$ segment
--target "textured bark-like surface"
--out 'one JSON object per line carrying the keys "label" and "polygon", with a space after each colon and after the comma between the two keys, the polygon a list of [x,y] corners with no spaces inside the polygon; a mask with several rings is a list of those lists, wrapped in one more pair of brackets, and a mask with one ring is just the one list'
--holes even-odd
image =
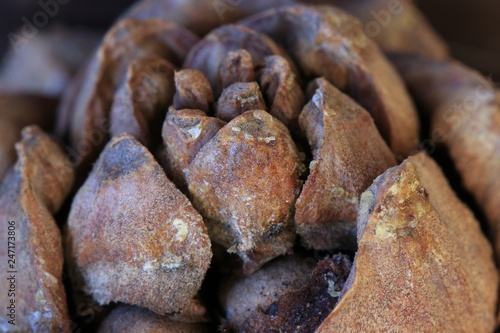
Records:
{"label": "textured bark-like surface", "polygon": [[169,176],[180,189],[187,190],[187,185],[186,178],[189,165],[200,149],[210,140],[214,137],[217,133],[226,123],[220,119],[209,117],[201,110],[176,110],[172,108],[168,112],[164,123],[162,132],[166,161],[164,166]]}
{"label": "textured bark-like surface", "polygon": [[356,17],[363,22],[364,31],[369,37],[373,38],[383,51],[387,53],[398,53],[417,54],[426,57],[441,59],[449,57],[448,48],[443,40],[437,34],[417,7],[410,0],[359,0],[355,1],[347,0],[302,0],[306,4],[331,4],[339,7]]}
{"label": "textured bark-like surface", "polygon": [[403,158],[416,150],[418,142],[419,122],[416,111],[401,79],[374,42],[364,34],[362,24],[351,16],[332,6],[320,6],[314,7],[295,6],[269,10],[244,20],[239,23],[269,36],[287,49],[307,77],[323,76],[337,87],[350,95],[371,113],[380,132],[396,155]]}
{"label": "textured bark-like surface", "polygon": [[176,92],[174,97],[173,106],[176,110],[185,109],[195,109],[203,111],[207,114],[210,113],[211,107],[214,101],[214,96],[210,84],[202,72],[190,69],[185,69],[175,73],[175,80]]}
{"label": "textured bark-like surface", "polygon": [[[462,178],[465,187],[471,192],[486,214],[493,234],[499,240],[500,223],[500,93],[492,84],[477,72],[457,62],[449,61],[427,60],[422,58],[401,56],[393,57],[394,61],[415,97],[430,115],[431,121],[431,138],[434,142],[445,145],[454,163]],[[496,253],[500,255],[500,242],[496,241]]]}
{"label": "textured bark-like surface", "polygon": [[153,135],[160,132],[162,123],[165,118],[167,108],[172,104],[173,98],[175,92],[174,77],[174,67],[169,62],[158,57],[141,57],[133,61],[130,65],[127,72],[127,76],[124,82],[115,94],[110,116],[111,120],[111,136],[116,136],[123,133],[129,134],[134,137],[148,148],[154,141]]}
{"label": "textured bark-like surface", "polygon": [[14,49],[10,50],[3,60],[0,70],[0,88],[2,92],[38,94],[55,97],[60,96],[71,80],[73,75],[92,53],[99,42],[99,36],[84,29],[70,29],[57,26],[39,30],[32,38],[20,39],[24,41]]}
{"label": "textured bark-like surface", "polygon": [[172,314],[182,312],[191,305],[191,301],[198,291],[211,261],[210,241],[201,217],[186,198],[167,178],[163,170],[154,159],[153,155],[135,139],[129,136],[121,136],[111,140],[101,155],[89,177],[75,197],[68,220],[70,257],[75,263],[86,284],[85,288],[101,305],[119,301],[148,308],[159,314]]}
{"label": "textured bark-like surface", "polygon": [[305,103],[305,97],[300,84],[300,80],[292,70],[288,61],[280,56],[269,56],[265,58],[264,63],[258,74],[260,86],[264,92],[266,101],[269,106],[269,110],[270,114],[276,117],[286,125],[290,127],[293,133],[297,129],[297,119]]}
{"label": "textured bark-like surface", "polygon": [[322,78],[313,81],[308,89],[314,94],[299,116],[299,124],[307,137],[313,153],[313,160],[310,165],[310,172],[295,206],[295,223],[303,245],[315,249],[335,249],[356,250],[356,219],[360,195],[369,187],[375,178],[397,163],[393,154],[380,135],[369,113],[346,95]]}
{"label": "textured bark-like surface", "polygon": [[291,289],[298,289],[306,284],[311,273],[314,269],[314,264],[299,256],[293,255],[291,256],[285,256],[268,263],[250,276],[242,277],[233,276],[223,283],[219,296],[229,325],[236,330],[242,329],[251,315],[258,311],[265,311],[278,301],[282,295]]}
{"label": "textured bark-like surface", "polygon": [[[129,65],[137,58],[148,56],[157,56],[165,59],[178,66],[186,56],[188,51],[198,40],[196,36],[187,30],[173,23],[158,19],[140,20],[127,19],[119,22],[107,33],[101,46],[85,70],[85,74],[79,79],[74,82],[76,86],[68,89],[68,94],[73,94],[58,112],[61,118],[69,118],[69,132],[72,145],[75,152],[72,157],[77,163],[85,166],[94,161],[108,140],[109,130],[109,114],[115,92],[126,76]],[[59,128],[60,134],[64,134],[65,128]]]}
{"label": "textured bark-like surface", "polygon": [[[215,92],[221,92],[217,85],[219,68],[230,52],[242,50],[246,50],[250,54],[254,64],[262,63],[267,55],[281,55],[291,62],[283,49],[282,49],[268,37],[255,31],[243,26],[231,25],[227,25],[216,29],[206,36],[191,49],[184,64],[184,68],[191,68],[200,70],[205,74]],[[294,67],[294,72],[297,72]]]}
{"label": "textured bark-like surface", "polygon": [[154,17],[166,19],[185,27],[201,36],[206,34],[215,28],[221,25],[231,23],[247,16],[273,7],[291,5],[298,3],[293,0],[264,0],[242,1],[238,0],[226,1],[184,0],[180,1],[176,0],[172,1],[158,0],[142,0],[130,8],[123,16],[128,17],[144,19]]}
{"label": "textured bark-like surface", "polygon": [[281,294],[276,301],[267,307],[261,305],[248,314],[246,319],[241,327],[237,327],[237,332],[261,332],[278,333],[283,332],[314,333],[323,321],[330,313],[337,303],[343,287],[349,275],[351,268],[351,261],[343,255],[335,255],[331,258],[327,258],[321,261],[302,286],[284,284],[288,289]]}
{"label": "textured bark-like surface", "polygon": [[495,328],[498,276],[493,259],[491,246],[481,232],[479,224],[472,213],[455,195],[438,165],[424,153],[419,153],[381,175],[363,195],[358,220],[359,249],[356,255],[353,269],[344,289],[341,300],[333,311],[318,329],[319,333],[352,331],[366,332],[490,332]]}
{"label": "textured bark-like surface", "polygon": [[98,332],[101,333],[206,333],[210,332],[210,328],[202,324],[195,324],[178,322],[172,321],[165,317],[154,313],[143,308],[127,305],[121,305],[112,311],[99,328]]}
{"label": "textured bark-like surface", "polygon": [[217,102],[216,111],[215,116],[225,121],[229,121],[233,119],[247,111],[254,110],[266,110],[267,108],[258,83],[254,82],[239,82],[231,85],[222,91],[221,95]]}
{"label": "textured bark-like surface", "polygon": [[198,153],[189,166],[188,171],[188,186],[194,205],[204,217],[212,240],[222,245],[230,252],[238,254],[244,263],[244,271],[251,274],[266,262],[277,256],[290,252],[295,238],[295,232],[291,216],[291,211],[299,191],[298,187],[300,162],[297,150],[285,126],[265,111],[249,111],[234,119],[221,129]]}
{"label": "textured bark-like surface", "polygon": [[[36,126],[24,128],[22,135],[22,139],[16,146],[18,161],[5,178],[0,188],[0,216],[3,226],[0,234],[3,240],[0,257],[7,267],[0,273],[1,280],[0,289],[2,300],[6,307],[10,305],[11,299],[15,299],[15,326],[8,323],[9,317],[2,315],[0,322],[0,331],[5,332],[70,332],[71,321],[68,314],[65,291],[62,283],[63,271],[63,253],[61,235],[53,216],[59,209],[71,189],[74,177],[73,169],[61,150],[53,141]],[[9,313],[9,309],[4,310]]]}
{"label": "textured bark-like surface", "polygon": [[251,54],[247,51],[243,49],[229,52],[225,58],[221,62],[218,71],[218,80],[217,85],[219,92],[233,84],[239,82],[252,82],[256,80],[255,70]]}

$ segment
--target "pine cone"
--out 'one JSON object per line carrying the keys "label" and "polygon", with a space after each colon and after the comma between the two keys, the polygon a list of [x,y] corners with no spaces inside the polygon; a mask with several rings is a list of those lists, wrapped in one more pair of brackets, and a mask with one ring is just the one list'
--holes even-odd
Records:
{"label": "pine cone", "polygon": [[[382,33],[370,37],[368,12],[382,10],[385,1],[312,1],[315,5],[302,5],[299,0],[236,1],[168,0],[142,0],[125,12],[104,37],[98,49],[66,88],[54,121],[54,100],[27,94],[31,85],[20,80],[14,91],[0,96],[0,107],[21,111],[1,113],[0,178],[5,174],[0,190],[0,218],[6,223],[0,234],[9,243],[0,252],[4,264],[16,259],[10,272],[2,271],[0,290],[14,306],[0,324],[2,331],[68,332],[74,327],[103,332],[211,332],[217,328],[222,332],[421,332],[462,331],[489,332],[495,329],[498,283],[492,248],[471,209],[459,200],[439,165],[425,152],[419,151],[420,116],[407,89],[429,113],[432,133],[439,133],[466,185],[485,211],[494,235],[498,234],[499,151],[498,91],[480,77],[450,60],[446,47],[410,2],[402,1],[406,10],[386,9],[395,19]],[[468,118],[472,109],[478,117],[454,127],[447,116]],[[478,103],[467,105],[478,82],[484,87]],[[34,123],[55,134],[54,139],[37,126],[21,128]],[[43,118],[32,110],[46,106]],[[364,20],[366,25],[333,4]],[[35,43],[44,51],[48,42]],[[68,276],[63,280],[63,262]],[[462,103],[466,111],[453,107]],[[84,316],[92,313],[92,324]]]}

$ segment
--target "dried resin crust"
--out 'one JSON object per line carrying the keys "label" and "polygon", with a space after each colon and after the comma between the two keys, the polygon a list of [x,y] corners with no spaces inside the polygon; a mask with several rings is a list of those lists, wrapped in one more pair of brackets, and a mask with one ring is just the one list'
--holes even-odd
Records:
{"label": "dried resin crust", "polygon": [[[4,263],[13,265],[1,271],[0,293],[5,296],[14,293],[11,299],[15,299],[15,326],[8,323],[9,317],[4,315],[0,321],[0,331],[5,332],[70,332],[71,323],[67,307],[65,290],[62,282],[63,274],[63,251],[61,235],[53,216],[60,208],[71,189],[75,177],[69,161],[57,144],[35,125],[24,129],[22,133],[22,139],[16,146],[18,161],[5,178],[0,188],[0,216],[3,226],[0,233],[4,241],[0,253],[0,257]],[[4,309],[9,315],[10,309]]]}
{"label": "dried resin crust", "polygon": [[348,331],[365,332],[490,332],[494,330],[497,299],[498,273],[495,266],[490,245],[482,233],[478,222],[472,213],[455,195],[438,165],[423,152],[406,159],[400,166],[392,168],[376,179],[373,185],[363,194],[358,219],[358,249],[351,274],[343,290],[340,302],[319,328],[317,333],[344,332]]}
{"label": "dried resin crust", "polygon": [[197,213],[188,200],[168,179],[163,170],[148,150],[132,137],[125,135],[111,140],[101,155],[88,179],[75,196],[68,221],[70,258],[75,262],[79,274],[83,275],[86,290],[101,304],[120,301],[145,307],[159,314],[175,315],[189,309],[192,299],[199,290],[211,261],[211,244],[201,216]]}
{"label": "dried resin crust", "polygon": [[320,6],[314,7],[294,6],[269,10],[243,20],[241,24],[270,37],[284,47],[294,58],[306,77],[323,76],[341,90],[345,91],[363,106],[371,113],[380,132],[396,155],[403,158],[416,150],[419,132],[419,121],[416,111],[401,79],[374,42],[365,35],[361,23],[353,17],[332,6]]}

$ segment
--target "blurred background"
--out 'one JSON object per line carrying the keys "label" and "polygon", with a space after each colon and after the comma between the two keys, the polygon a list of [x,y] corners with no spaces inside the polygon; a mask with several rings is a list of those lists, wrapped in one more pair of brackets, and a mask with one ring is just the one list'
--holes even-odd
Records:
{"label": "blurred background", "polygon": [[500,82],[500,1],[496,0],[482,0],[478,1],[464,0],[447,1],[443,0],[418,0],[416,3],[426,16],[435,29],[449,44],[453,56],[461,61],[491,77],[498,86]]}
{"label": "blurred background", "polygon": [[[500,82],[500,0],[482,0],[478,1],[462,0],[449,1],[441,0],[414,0],[418,7],[422,10],[436,30],[442,35],[449,44],[454,57],[479,70],[496,82]],[[96,0],[61,0],[60,3],[68,2],[60,7],[58,13],[51,19],[51,23],[61,23],[75,27],[86,27],[98,31],[105,31],[119,14],[131,4],[134,0],[118,0],[105,2]],[[41,9],[38,1],[30,0],[0,1],[0,55],[4,53],[9,44],[8,34],[17,30],[23,24],[22,17],[31,18]]]}

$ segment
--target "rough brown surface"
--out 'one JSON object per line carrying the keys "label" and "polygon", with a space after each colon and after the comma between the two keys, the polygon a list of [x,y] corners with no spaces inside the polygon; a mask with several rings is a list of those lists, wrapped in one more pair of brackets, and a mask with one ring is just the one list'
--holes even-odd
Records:
{"label": "rough brown surface", "polygon": [[181,312],[188,306],[200,287],[211,260],[210,241],[201,217],[186,199],[168,179],[149,151],[131,136],[121,136],[111,140],[96,163],[92,172],[75,197],[68,222],[70,242],[67,247],[86,283],[86,290],[101,304],[119,301],[148,308],[159,314],[173,314]]}
{"label": "rough brown surface", "polygon": [[230,252],[238,254],[244,262],[244,270],[248,273],[255,271],[264,263],[275,257],[290,251],[295,237],[295,232],[291,218],[291,210],[298,194],[298,171],[300,164],[297,150],[285,126],[265,111],[249,111],[234,119],[221,129],[198,153],[189,166],[188,173],[188,186],[194,205],[204,217],[212,240],[222,245]]}
{"label": "rough brown surface", "polygon": [[198,152],[208,141],[214,137],[217,133],[226,123],[220,119],[209,117],[201,110],[176,110],[172,108],[168,112],[164,123],[162,132],[164,147],[166,158],[165,168],[169,176],[180,189],[187,190],[186,176],[189,165]]}
{"label": "rough brown surface", "polygon": [[[464,185],[474,196],[485,212],[494,236],[499,240],[500,224],[500,94],[494,86],[478,73],[457,62],[447,61],[428,60],[414,57],[393,58],[412,92],[431,117],[431,131],[430,136],[434,143],[445,145],[454,163],[462,178]],[[500,242],[497,241],[496,250],[500,255]]]}
{"label": "rough brown surface", "polygon": [[158,19],[142,20],[127,19],[118,22],[105,36],[102,44],[88,66],[80,79],[75,81],[73,86],[68,89],[67,94],[72,97],[59,109],[59,117],[68,119],[68,129],[61,125],[59,129],[59,135],[64,135],[67,130],[69,132],[72,146],[75,151],[72,157],[78,164],[86,165],[94,161],[107,141],[109,128],[109,114],[115,92],[127,74],[127,70],[132,61],[142,56],[156,56],[166,59],[175,65],[179,65],[186,56],[188,51],[198,40],[195,35],[171,22]]}
{"label": "rough brown surface", "polygon": [[153,135],[160,132],[161,124],[165,117],[167,108],[171,105],[175,91],[174,78],[174,68],[172,64],[158,57],[140,57],[133,61],[128,68],[127,75],[124,82],[115,94],[110,116],[111,126],[110,132],[111,136],[116,136],[123,133],[126,133],[134,137],[144,145],[149,148],[153,140]]}
{"label": "rough brown surface", "polygon": [[257,311],[264,311],[270,307],[288,290],[301,288],[307,281],[311,273],[314,269],[314,264],[299,256],[293,255],[281,257],[268,263],[250,276],[242,277],[238,277],[234,276],[224,283],[221,289],[220,298],[225,314],[230,326],[236,329],[243,328],[246,320]]}
{"label": "rough brown surface", "polygon": [[218,72],[218,85],[219,92],[231,85],[238,82],[249,82],[256,81],[255,71],[253,61],[250,53],[243,49],[229,52],[225,58],[221,61]]}
{"label": "rough brown surface", "polygon": [[[500,93],[481,76],[450,60],[425,60],[414,56],[448,59],[448,51],[410,0],[140,0],[114,24],[95,54],[79,72],[62,99],[56,130],[78,172],[79,193],[62,205],[73,181],[73,171],[60,148],[36,127],[25,129],[23,141],[17,145],[19,161],[0,185],[0,218],[18,227],[18,318],[22,332],[98,331],[105,332],[209,332],[220,324],[219,332],[491,332],[500,321],[498,310],[498,274],[492,258],[492,251],[471,211],[457,199],[437,165],[425,153],[406,158],[429,141],[419,142],[419,120],[401,78],[384,56],[393,56],[423,111],[424,130],[430,125],[432,143],[446,145],[452,159],[446,159],[450,180],[456,185],[462,178],[452,170],[455,163],[468,190],[476,196],[500,240]],[[45,39],[42,30],[0,70],[0,89],[37,89],[56,96],[69,79],[69,68],[83,60],[76,35],[69,45]],[[45,117],[42,103],[23,96],[0,96],[0,177],[15,161],[14,143],[20,139],[20,128],[35,121],[53,125],[52,116]],[[0,273],[0,305],[7,293],[5,273]],[[66,229],[63,247],[55,219]],[[0,315],[0,332],[8,329],[7,318]],[[18,112],[16,103],[30,105],[28,113]],[[325,4],[338,4],[361,21],[336,8]],[[0,259],[8,263],[9,256],[2,249]],[[27,23],[18,33],[25,35],[31,23]],[[63,278],[63,248],[67,273]],[[331,256],[332,250],[349,252]],[[65,287],[70,295],[66,306]],[[4,228],[0,236],[9,239]]]}
{"label": "rough brown surface", "polygon": [[288,61],[280,56],[267,56],[258,74],[261,88],[264,92],[266,101],[269,106],[269,113],[282,121],[286,125],[291,127],[293,131],[297,126],[297,119],[305,102],[304,94],[300,85],[300,80],[292,70]]}
{"label": "rough brown surface", "polygon": [[237,51],[242,49],[247,51],[251,56],[253,63],[257,64],[264,61],[265,57],[271,55],[280,55],[289,59],[285,52],[268,37],[246,27],[234,25],[225,25],[214,30],[206,36],[191,49],[184,63],[184,68],[191,68],[200,70],[205,74],[211,85],[214,91],[220,91],[217,86],[219,68],[230,52]]}
{"label": "rough brown surface", "polygon": [[237,82],[224,89],[219,99],[218,98],[215,116],[225,121],[229,121],[233,119],[247,111],[254,110],[266,110],[267,108],[259,86],[256,82]]}
{"label": "rough brown surface", "polygon": [[237,328],[236,332],[258,332],[279,333],[284,332],[307,333],[314,333],[323,321],[332,311],[338,300],[345,282],[349,275],[351,268],[351,263],[349,259],[342,255],[335,255],[331,258],[327,258],[321,261],[302,286],[291,286],[274,302],[268,308],[260,307],[256,308],[249,316],[241,327]]}
{"label": "rough brown surface", "polygon": [[471,211],[457,198],[437,164],[424,153],[420,153],[382,174],[362,196],[358,225],[359,248],[355,260],[355,267],[352,271],[340,302],[319,328],[318,333],[354,331],[359,332],[491,332],[495,327],[498,275],[493,259],[491,249]]}
{"label": "rough brown surface", "polygon": [[134,306],[126,305],[121,305],[113,310],[99,328],[98,332],[101,333],[205,333],[210,332],[209,328],[203,324],[195,324],[176,322],[172,321],[165,317],[160,316],[146,309]]}
{"label": "rough brown surface", "polygon": [[[5,332],[70,332],[70,320],[66,303],[66,294],[62,283],[63,267],[63,254],[61,234],[52,215],[58,211],[71,188],[74,174],[69,162],[59,147],[36,126],[24,128],[22,135],[22,139],[16,146],[18,160],[15,166],[6,177],[0,188],[0,217],[3,226],[0,232],[3,241],[0,251],[0,257],[5,266],[0,275],[1,279],[0,288],[2,303],[7,307],[10,303],[10,299],[15,299],[16,315],[15,327],[7,322],[10,318],[5,315],[9,311],[5,308],[0,320],[0,331]],[[13,282],[15,296],[7,296]],[[7,281],[10,276],[15,274],[15,280]],[[13,251],[8,253],[8,246]],[[14,265],[7,269],[7,264]],[[10,274],[7,270],[17,272]],[[15,228],[8,229],[8,225]],[[8,230],[13,231],[9,235]]]}
{"label": "rough brown surface", "polygon": [[398,157],[405,157],[415,151],[418,143],[419,121],[414,107],[401,79],[375,44],[363,32],[363,27],[359,21],[335,7],[329,6],[307,7],[303,5],[269,10],[244,20],[240,23],[269,36],[287,49],[307,77],[323,76],[337,87],[350,95],[371,113],[381,134]]}
{"label": "rough brown surface", "polygon": [[359,197],[371,184],[374,179],[396,163],[396,159],[378,132],[369,113],[321,77],[310,84],[310,91],[314,94],[300,115],[299,124],[306,134],[313,153],[313,160],[310,165],[310,173],[295,206],[295,223],[303,244],[307,247],[317,249],[328,249],[339,248],[356,250],[356,221]]}
{"label": "rough brown surface", "polygon": [[202,72],[190,69],[185,69],[175,73],[175,80],[176,92],[174,96],[173,107],[178,110],[183,109],[195,109],[200,110],[206,113],[210,113],[212,103],[214,102],[214,96],[210,84]]}

